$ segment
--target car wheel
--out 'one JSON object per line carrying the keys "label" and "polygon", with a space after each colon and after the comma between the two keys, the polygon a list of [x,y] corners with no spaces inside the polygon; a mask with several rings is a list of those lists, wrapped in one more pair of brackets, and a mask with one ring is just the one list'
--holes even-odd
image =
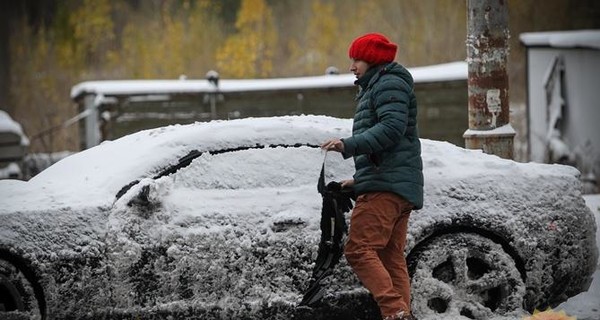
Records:
{"label": "car wheel", "polygon": [[409,257],[410,270],[412,279],[412,310],[417,317],[421,316],[434,315],[446,317],[459,315],[472,319],[487,319],[496,314],[506,314],[518,310],[522,307],[525,290],[524,283],[512,257],[500,245],[485,237],[474,234],[464,234],[459,233],[439,236],[416,248]]}
{"label": "car wheel", "polygon": [[36,297],[34,287],[21,270],[8,260],[0,256],[0,318],[5,319],[41,319],[42,317],[38,301]]}

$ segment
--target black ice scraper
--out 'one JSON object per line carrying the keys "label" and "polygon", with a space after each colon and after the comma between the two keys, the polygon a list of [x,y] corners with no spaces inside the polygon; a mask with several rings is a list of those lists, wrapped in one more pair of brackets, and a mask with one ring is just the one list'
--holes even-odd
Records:
{"label": "black ice scraper", "polygon": [[344,213],[349,212],[353,206],[351,199],[354,199],[354,194],[352,188],[342,188],[340,183],[333,181],[325,185],[325,162],[324,160],[317,186],[318,191],[322,197],[322,206],[320,227],[321,231],[321,237],[318,249],[318,255],[316,259],[309,285],[299,306],[312,307],[320,301],[325,293],[325,289],[322,284],[323,280],[331,274],[334,267],[338,262],[343,253],[343,237],[347,232],[347,227],[345,220]]}

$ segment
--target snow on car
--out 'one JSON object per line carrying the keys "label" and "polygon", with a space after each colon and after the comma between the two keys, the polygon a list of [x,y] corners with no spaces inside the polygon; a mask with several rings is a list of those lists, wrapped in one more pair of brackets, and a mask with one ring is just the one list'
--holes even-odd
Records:
{"label": "snow on car", "polygon": [[[309,281],[320,238],[321,197],[315,188],[324,161],[328,181],[352,177],[353,162],[317,148],[326,138],[350,136],[351,120],[320,116],[286,116],[176,125],[138,132],[67,157],[28,181],[0,180],[0,315],[38,319],[122,319],[141,318],[263,319],[379,319],[378,308],[343,259],[328,280],[327,293],[321,304],[311,310],[296,308]],[[422,139],[425,182],[425,206],[411,215],[406,253],[412,278],[413,310],[418,317],[445,317],[457,315],[472,319],[487,319],[494,315],[511,315],[555,305],[588,288],[597,260],[594,217],[583,200],[577,169],[566,166],[515,162],[443,142]]]}

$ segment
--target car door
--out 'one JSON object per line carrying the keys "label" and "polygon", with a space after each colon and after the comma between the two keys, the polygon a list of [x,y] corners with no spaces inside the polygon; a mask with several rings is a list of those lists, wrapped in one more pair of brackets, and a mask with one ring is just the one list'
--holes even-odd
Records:
{"label": "car door", "polygon": [[[300,299],[310,275],[320,236],[321,197],[317,190],[317,182],[325,161],[326,181],[352,178],[353,164],[351,160],[343,160],[339,153],[325,153],[315,146],[291,145],[261,146],[198,153],[189,165],[158,179],[143,179],[133,186],[116,202],[110,219],[109,256],[115,268],[116,285],[114,291],[115,302],[122,311],[137,306],[171,309],[174,302],[194,309],[196,314],[217,308],[237,312],[248,309],[250,305],[268,305],[274,300],[284,299],[290,303]],[[350,284],[356,282],[346,266],[344,279]]]}

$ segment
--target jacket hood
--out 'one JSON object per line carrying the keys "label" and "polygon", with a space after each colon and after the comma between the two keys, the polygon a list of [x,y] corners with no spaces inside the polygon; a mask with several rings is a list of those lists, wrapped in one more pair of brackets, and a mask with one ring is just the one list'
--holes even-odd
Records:
{"label": "jacket hood", "polygon": [[403,66],[395,62],[390,63],[382,66],[380,69],[371,80],[370,84],[376,81],[380,77],[386,74],[393,74],[397,75],[403,79],[408,85],[412,87],[414,83],[413,77],[407,69]]}

